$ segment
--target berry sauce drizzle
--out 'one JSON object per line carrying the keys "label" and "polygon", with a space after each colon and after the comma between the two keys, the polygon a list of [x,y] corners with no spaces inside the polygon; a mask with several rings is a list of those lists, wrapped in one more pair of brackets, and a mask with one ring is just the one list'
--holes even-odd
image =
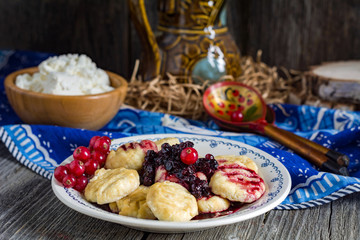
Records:
{"label": "berry sauce drizzle", "polygon": [[[223,174],[227,176],[229,180],[235,183],[240,184],[246,187],[249,194],[253,194],[261,189],[264,184],[264,182],[262,178],[253,170],[235,163],[234,164],[222,165],[221,164],[218,168],[220,171],[221,169]],[[223,160],[220,160],[219,163],[223,163]]]}
{"label": "berry sauce drizzle", "polygon": [[127,151],[129,149],[135,149],[137,145],[138,147],[139,145],[139,143],[135,142],[136,143],[132,142],[130,143],[121,145],[120,148],[121,148],[125,151]]}
{"label": "berry sauce drizzle", "polygon": [[140,147],[144,152],[145,154],[148,150],[152,150],[156,152],[158,151],[157,147],[155,143],[149,140],[142,140],[140,143],[136,142],[132,142],[121,145],[119,148],[123,149],[124,151],[128,151],[130,149],[137,149],[135,148]]}
{"label": "berry sauce drizzle", "polygon": [[220,212],[210,213],[202,213],[194,217],[192,220],[203,220],[205,219],[216,218],[229,215],[235,213],[241,209],[246,204],[242,203],[238,203],[232,202],[229,208],[226,210]]}

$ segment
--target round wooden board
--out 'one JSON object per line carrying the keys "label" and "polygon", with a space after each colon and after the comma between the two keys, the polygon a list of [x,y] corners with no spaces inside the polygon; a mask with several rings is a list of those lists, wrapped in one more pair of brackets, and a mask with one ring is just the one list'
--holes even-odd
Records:
{"label": "round wooden board", "polygon": [[324,100],[332,102],[339,102],[356,104],[360,103],[360,61],[354,61],[348,61],[330,62],[324,63],[318,66],[313,66],[305,75],[310,88],[313,94]]}

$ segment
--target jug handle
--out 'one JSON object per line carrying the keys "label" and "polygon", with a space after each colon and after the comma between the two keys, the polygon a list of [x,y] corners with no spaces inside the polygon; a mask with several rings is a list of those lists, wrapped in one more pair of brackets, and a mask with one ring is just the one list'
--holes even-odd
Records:
{"label": "jug handle", "polygon": [[158,76],[160,73],[161,58],[160,51],[159,47],[156,41],[156,38],[153,32],[149,23],[144,2],[144,0],[128,0],[129,7],[130,11],[130,15],[132,20],[141,40],[143,49],[142,56],[141,68],[143,69],[144,80],[149,80],[153,78]]}

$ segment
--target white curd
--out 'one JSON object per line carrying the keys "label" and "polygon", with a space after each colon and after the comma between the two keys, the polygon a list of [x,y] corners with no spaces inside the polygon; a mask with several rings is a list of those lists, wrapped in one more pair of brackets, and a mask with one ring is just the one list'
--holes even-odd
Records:
{"label": "white curd", "polygon": [[15,84],[20,88],[43,93],[58,95],[85,95],[103,93],[114,89],[110,85],[110,81],[108,76],[104,70],[97,68],[95,63],[90,58],[85,55],[71,54],[67,54],[48,58],[39,65],[39,72],[32,75],[24,74],[17,76]]}

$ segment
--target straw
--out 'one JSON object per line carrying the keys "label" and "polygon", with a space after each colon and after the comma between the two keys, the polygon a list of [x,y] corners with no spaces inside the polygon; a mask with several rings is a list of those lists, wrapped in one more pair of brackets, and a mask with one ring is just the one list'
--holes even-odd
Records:
{"label": "straw", "polygon": [[[133,73],[130,80],[126,99],[125,103],[134,107],[144,110],[161,112],[192,119],[203,119],[206,115],[202,103],[202,96],[206,88],[210,83],[210,81],[203,81],[202,84],[194,84],[191,77],[175,76],[169,73],[166,74],[167,78],[163,79],[159,76],[149,81],[142,81],[140,77],[136,77],[140,62],[136,61]],[[289,71],[285,68],[270,67],[261,61],[262,50],[258,50],[255,61],[251,56],[246,56],[242,57],[241,65],[243,73],[240,77],[236,78],[227,75],[222,77],[219,81],[235,81],[244,83],[254,88],[260,92],[266,103],[287,103],[290,92],[295,92],[295,85],[303,82],[301,72],[295,71]],[[308,92],[305,85],[304,90],[300,93],[303,97]]]}

